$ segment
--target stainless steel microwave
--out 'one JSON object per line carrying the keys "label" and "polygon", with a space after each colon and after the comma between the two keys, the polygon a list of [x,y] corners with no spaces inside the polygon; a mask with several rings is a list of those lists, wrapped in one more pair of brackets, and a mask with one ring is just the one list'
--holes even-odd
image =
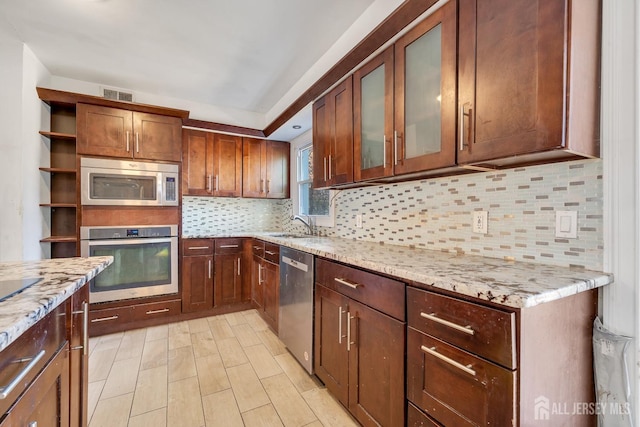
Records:
{"label": "stainless steel microwave", "polygon": [[127,160],[104,159],[81,157],[81,205],[152,206],[177,206],[179,189],[179,169],[177,164],[170,164],[147,162],[139,162]]}

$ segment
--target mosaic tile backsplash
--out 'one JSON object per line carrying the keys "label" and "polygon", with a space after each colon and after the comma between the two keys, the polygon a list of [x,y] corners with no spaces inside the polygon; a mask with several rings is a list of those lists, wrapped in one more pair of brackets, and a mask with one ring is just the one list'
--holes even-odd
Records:
{"label": "mosaic tile backsplash", "polygon": [[[319,228],[323,235],[417,247],[442,251],[565,266],[580,266],[595,270],[602,270],[603,240],[603,223],[602,162],[597,159],[561,163],[400,183],[341,190],[334,198],[336,218],[334,228]],[[217,232],[282,230],[294,232],[304,232],[299,222],[291,223],[291,202],[242,199],[185,198],[183,202],[183,234],[190,235],[188,230],[201,231],[199,227],[205,227],[210,235]],[[578,239],[555,238],[555,212],[560,210],[578,212]],[[472,212],[476,210],[488,210],[488,231],[486,235],[472,233]],[[363,228],[355,228],[357,213],[363,216]]]}

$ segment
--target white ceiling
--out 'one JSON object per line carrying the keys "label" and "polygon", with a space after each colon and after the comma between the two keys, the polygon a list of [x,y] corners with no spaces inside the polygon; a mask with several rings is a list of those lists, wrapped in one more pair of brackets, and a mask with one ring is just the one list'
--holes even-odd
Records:
{"label": "white ceiling", "polygon": [[264,114],[272,110],[284,96],[366,10],[374,0],[104,0],[0,0],[0,13],[52,74],[56,76],[175,98],[200,103]]}

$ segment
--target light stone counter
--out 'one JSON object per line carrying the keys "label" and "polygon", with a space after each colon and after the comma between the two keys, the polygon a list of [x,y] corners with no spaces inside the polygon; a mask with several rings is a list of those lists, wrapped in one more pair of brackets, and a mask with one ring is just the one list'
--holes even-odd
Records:
{"label": "light stone counter", "polygon": [[[283,232],[233,234],[233,237],[254,237],[310,253],[322,257],[396,277],[403,280],[418,282],[424,289],[436,288],[515,308],[530,307],[603,286],[613,282],[613,275],[601,272],[531,263],[518,262],[470,255],[462,255],[400,246],[326,237],[277,237]],[[232,237],[218,235],[214,236],[183,236],[188,237]]]}
{"label": "light stone counter", "polygon": [[76,258],[63,258],[37,261],[15,262],[0,263],[0,280],[19,279],[42,277],[41,281],[0,302],[0,351],[16,340],[19,336],[54,309],[113,262],[113,256],[104,257]]}

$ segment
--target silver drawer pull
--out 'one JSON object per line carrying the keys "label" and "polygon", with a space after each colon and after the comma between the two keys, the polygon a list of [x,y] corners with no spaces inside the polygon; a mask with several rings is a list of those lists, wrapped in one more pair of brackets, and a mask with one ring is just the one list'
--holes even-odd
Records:
{"label": "silver drawer pull", "polygon": [[156,314],[168,312],[171,310],[168,308],[163,308],[165,309],[151,310],[146,312],[146,315]]}
{"label": "silver drawer pull", "polygon": [[221,245],[218,247],[223,248],[237,248],[240,246],[236,244],[232,245]]}
{"label": "silver drawer pull", "polygon": [[276,252],[265,250],[265,253],[269,255],[276,255]]}
{"label": "silver drawer pull", "polygon": [[254,249],[259,250],[261,249],[261,246],[253,246]]}
{"label": "silver drawer pull", "polygon": [[433,321],[449,327],[456,330],[472,335],[474,335],[475,331],[469,325],[463,326],[457,324],[440,318],[435,315],[435,313],[428,314],[428,313],[421,312],[420,315],[422,317]]}
{"label": "silver drawer pull", "polygon": [[441,354],[436,351],[436,347],[429,348],[423,345],[421,346],[421,350],[429,354],[434,356],[447,363],[469,374],[475,376],[477,371],[471,369],[472,365],[470,364],[465,366],[458,362],[448,357]]}
{"label": "silver drawer pull", "polygon": [[208,246],[196,246],[194,247],[188,247],[189,250],[197,250],[210,249],[210,247]]}
{"label": "silver drawer pull", "polygon": [[114,315],[114,316],[105,317],[101,318],[92,319],[91,322],[94,323],[118,319],[119,317],[118,315]]}
{"label": "silver drawer pull", "polygon": [[20,363],[29,362],[7,386],[0,387],[0,399],[6,399],[13,390],[39,361],[45,354],[45,350],[43,348],[35,357],[17,359],[12,363]]}
{"label": "silver drawer pull", "polygon": [[358,287],[362,286],[364,286],[358,283],[353,283],[349,282],[344,279],[340,278],[334,278],[334,281],[347,286],[353,289],[357,289]]}

